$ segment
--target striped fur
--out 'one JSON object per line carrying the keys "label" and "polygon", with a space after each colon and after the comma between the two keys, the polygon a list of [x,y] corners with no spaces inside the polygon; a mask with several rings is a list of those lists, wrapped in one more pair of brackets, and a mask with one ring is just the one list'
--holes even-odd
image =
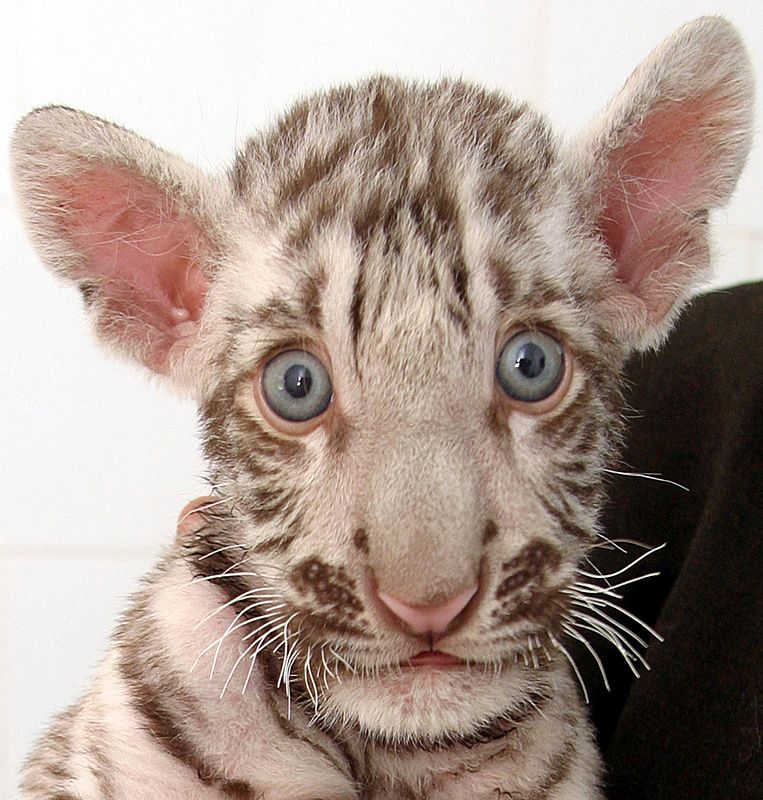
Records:
{"label": "striped fur", "polygon": [[[424,85],[381,76],[302,100],[268,131],[246,142],[227,178],[210,179],[124,129],[68,109],[43,109],[22,120],[13,143],[14,175],[22,209],[43,259],[80,287],[100,336],[197,397],[215,497],[188,534],[169,551],[139,589],[86,696],[56,720],[27,762],[22,781],[23,800],[213,800],[394,800],[599,798],[601,767],[563,643],[599,612],[586,599],[580,564],[599,539],[604,469],[616,455],[621,426],[619,380],[623,361],[633,349],[657,343],[706,267],[706,211],[728,199],[749,146],[750,80],[743,47],[726,22],[708,17],[682,28],[646,61],[588,135],[563,145],[531,108],[457,80]],[[289,348],[308,348],[324,361],[333,382],[333,402],[318,425],[294,433],[273,424],[254,391],[262,363]],[[496,356],[512,330],[543,330],[563,342],[567,372],[558,400],[532,408],[508,400],[495,383]],[[435,645],[463,662],[459,668],[407,668],[410,658],[434,644],[391,622],[379,601],[382,589],[416,607],[439,603],[476,582],[478,593]]]}

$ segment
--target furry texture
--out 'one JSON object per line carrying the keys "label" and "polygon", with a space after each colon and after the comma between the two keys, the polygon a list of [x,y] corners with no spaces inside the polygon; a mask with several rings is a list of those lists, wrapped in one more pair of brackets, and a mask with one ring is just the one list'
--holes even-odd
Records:
{"label": "furry texture", "polygon": [[[603,470],[616,451],[620,421],[618,380],[627,353],[660,341],[690,291],[707,271],[706,213],[729,198],[751,139],[751,83],[746,56],[736,33],[720,18],[703,18],[681,29],[650,56],[584,138],[563,147],[530,108],[456,80],[424,85],[382,77],[308,98],[241,150],[227,179],[210,179],[134,134],[75,110],[39,109],[20,123],[13,144],[14,175],[21,207],[41,256],[57,272],[80,285],[100,337],[196,396],[216,495],[200,528],[178,543],[147,578],[117,630],[110,652],[85,697],[56,721],[26,764],[22,796],[27,799],[218,798],[278,799],[599,798],[600,763],[566,657],[564,636],[605,635],[631,663],[639,659],[622,617],[606,620],[612,589],[580,566],[598,542]],[[260,396],[259,371],[274,355],[299,347],[320,357],[334,386],[331,406],[316,422],[301,427],[274,420]],[[541,404],[513,401],[496,385],[495,362],[508,337],[524,329],[548,331],[563,345],[566,367],[560,388]],[[384,593],[417,610],[439,607],[471,586],[478,591],[442,631],[416,632],[385,605]],[[460,661],[458,667],[409,666],[419,653],[436,650]]]}

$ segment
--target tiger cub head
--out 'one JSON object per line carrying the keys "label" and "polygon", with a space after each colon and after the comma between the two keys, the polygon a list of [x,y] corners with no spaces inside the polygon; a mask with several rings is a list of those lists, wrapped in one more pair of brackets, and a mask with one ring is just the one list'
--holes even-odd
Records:
{"label": "tiger cub head", "polygon": [[13,141],[13,169],[20,206],[40,256],[56,272],[79,285],[99,338],[197,398],[213,484],[220,501],[214,520],[191,544],[224,579],[231,601],[269,598],[247,612],[257,633],[246,644],[276,658],[287,686],[291,675],[327,717],[358,722],[365,730],[431,738],[474,726],[506,698],[528,664],[539,674],[557,659],[565,633],[575,629],[574,590],[582,558],[598,541],[603,469],[614,452],[620,428],[618,375],[629,352],[658,344],[708,268],[707,212],[729,199],[750,146],[751,81],[747,57],[735,32],[719,18],[704,18],[682,28],[653,52],[589,129],[573,142],[562,142],[530,107],[457,79],[425,84],[381,76],[310,96],[243,145],[227,175],[211,177],[128,130],[61,106],[35,110],[20,123]]}

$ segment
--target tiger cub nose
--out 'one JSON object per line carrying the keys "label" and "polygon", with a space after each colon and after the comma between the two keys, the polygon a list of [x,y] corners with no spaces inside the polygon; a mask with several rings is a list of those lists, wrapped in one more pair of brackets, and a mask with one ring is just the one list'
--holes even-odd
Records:
{"label": "tiger cub nose", "polygon": [[398,627],[419,634],[440,634],[444,632],[461,612],[465,609],[478,590],[478,585],[476,584],[436,604],[428,605],[411,605],[381,590],[377,590],[378,597],[399,623]]}

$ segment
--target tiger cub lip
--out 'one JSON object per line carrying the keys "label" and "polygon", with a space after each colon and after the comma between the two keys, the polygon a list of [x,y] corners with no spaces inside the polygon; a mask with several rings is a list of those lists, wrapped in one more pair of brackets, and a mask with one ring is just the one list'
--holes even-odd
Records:
{"label": "tiger cub lip", "polygon": [[462,666],[466,663],[455,656],[441,651],[433,650],[425,650],[411,657],[408,663],[402,666],[415,668],[428,667],[445,667]]}

